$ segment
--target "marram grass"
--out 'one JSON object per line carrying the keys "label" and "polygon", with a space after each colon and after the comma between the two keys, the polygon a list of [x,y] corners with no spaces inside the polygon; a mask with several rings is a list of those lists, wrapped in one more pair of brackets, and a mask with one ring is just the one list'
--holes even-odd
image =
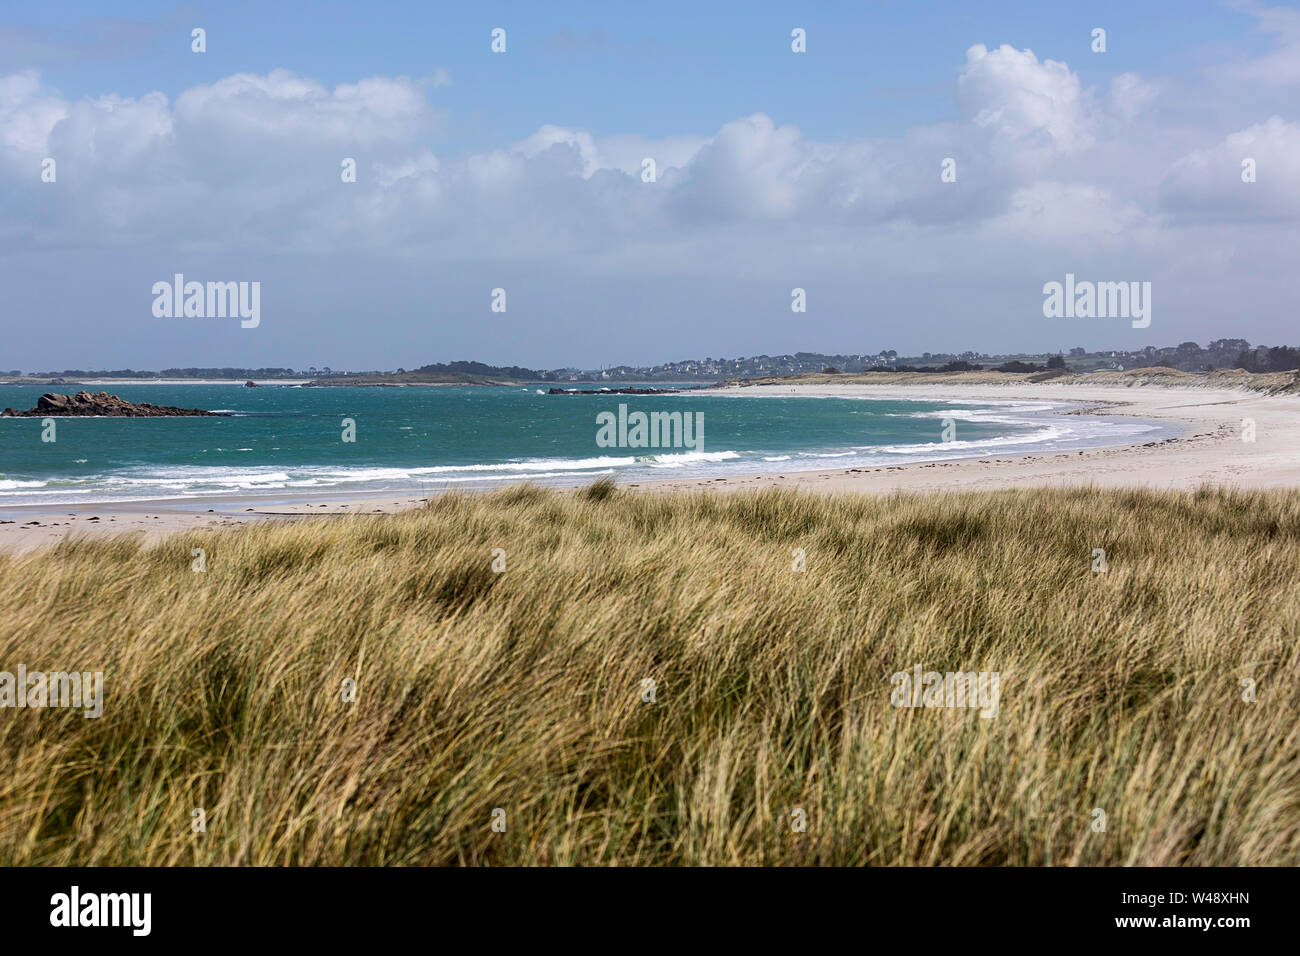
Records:
{"label": "marram grass", "polygon": [[[424,865],[428,864],[1277,865],[1300,861],[1300,492],[1038,490],[922,497],[813,496],[783,490],[728,495],[637,493],[600,487],[571,495],[524,487],[486,495],[444,494],[419,511],[180,534],[151,549],[126,541],[70,542],[39,554],[0,557],[0,669],[103,670],[104,716],[89,720],[76,710],[0,709],[0,864]],[[1000,673],[999,713],[890,706],[891,674],[924,669]],[[205,548],[207,571],[191,571],[192,548]],[[1092,571],[1092,549],[1106,550],[1106,572]],[[204,808],[206,832],[192,833],[193,809]],[[356,701],[343,702],[343,679],[356,680]],[[505,572],[493,571],[493,548],[505,550]],[[794,548],[805,550],[806,571],[793,571]],[[807,830],[791,828],[798,807]]]}

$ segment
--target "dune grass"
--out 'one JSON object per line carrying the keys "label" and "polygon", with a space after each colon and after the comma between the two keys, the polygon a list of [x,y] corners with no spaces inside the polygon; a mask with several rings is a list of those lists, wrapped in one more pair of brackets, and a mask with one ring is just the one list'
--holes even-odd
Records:
{"label": "dune grass", "polygon": [[[104,715],[93,720],[73,710],[0,709],[0,864],[510,864],[1227,865],[1300,863],[1300,492],[1035,490],[925,497],[816,496],[786,491],[697,495],[626,492],[604,484],[571,494],[521,487],[484,495],[445,494],[404,515],[341,517],[177,535],[150,549],[125,540],[65,543],[39,554],[0,556],[0,670],[103,670]],[[892,673],[925,670],[998,672],[999,713],[890,706]],[[191,571],[193,548],[205,549],[207,571]],[[1106,549],[1106,572],[1093,572],[1093,548]],[[193,809],[204,808],[206,832],[192,833]],[[344,701],[343,679],[356,680],[356,700]],[[804,549],[807,570],[795,571],[793,549]],[[1242,699],[1245,678],[1255,681],[1256,701]]]}

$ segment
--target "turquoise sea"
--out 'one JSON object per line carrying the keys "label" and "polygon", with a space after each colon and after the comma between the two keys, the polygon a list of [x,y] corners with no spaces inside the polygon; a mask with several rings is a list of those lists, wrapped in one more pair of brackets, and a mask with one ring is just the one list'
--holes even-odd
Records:
{"label": "turquoise sea", "polygon": [[[254,388],[226,385],[92,385],[132,401],[230,411],[231,418],[56,418],[55,442],[43,442],[41,419],[0,418],[0,505],[239,495],[289,500],[322,492],[432,491],[453,486],[483,487],[526,480],[542,484],[584,484],[606,474],[626,483],[666,478],[864,467],[920,461],[1091,447],[1166,436],[1156,423],[1067,414],[1060,403],[883,400],[684,393],[669,395],[549,395],[546,387],[303,387],[268,385]],[[631,412],[685,412],[703,416],[701,448],[606,448],[597,444],[599,412],[617,413],[621,403]],[[46,386],[0,386],[0,407],[31,408]],[[355,421],[355,442],[343,442],[343,419]],[[951,441],[943,441],[944,420],[951,420]]]}

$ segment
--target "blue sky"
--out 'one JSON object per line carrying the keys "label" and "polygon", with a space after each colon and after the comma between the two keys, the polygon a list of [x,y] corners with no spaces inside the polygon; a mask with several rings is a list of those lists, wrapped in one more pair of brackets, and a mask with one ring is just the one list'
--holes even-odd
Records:
{"label": "blue sky", "polygon": [[[1127,347],[1233,335],[1268,342],[1286,339],[1293,288],[1279,245],[1296,227],[1300,17],[1293,6],[1245,3],[1040,3],[622,3],[134,4],[8,2],[0,16],[0,188],[0,277],[11,290],[9,318],[33,314],[76,335],[51,338],[19,320],[5,368],[219,364],[390,367],[460,357],[541,366],[631,363],[762,352]],[[1071,271],[1102,279],[1154,281],[1157,320],[1141,333],[1121,323],[1061,326],[1034,315],[1042,284]],[[262,281],[265,321],[254,331],[199,319],[159,324],[139,290],[180,270],[198,279]],[[1235,169],[1243,152],[1261,154],[1265,172],[1247,193]],[[341,189],[334,171],[347,155],[359,161],[360,182]],[[643,190],[638,163],[647,154],[659,162],[660,180]],[[490,288],[511,292],[505,315],[484,314]],[[59,181],[41,184],[38,163],[57,153]],[[790,314],[791,287],[808,287],[809,312]],[[958,183],[940,185],[938,163],[955,155]],[[507,54],[489,52],[491,28],[507,29]],[[791,28],[807,30],[808,53],[790,52]],[[190,52],[193,26],[207,30],[207,53]],[[1107,30],[1106,53],[1090,50],[1092,28]]]}
{"label": "blue sky", "polygon": [[[375,75],[431,77],[442,67],[453,79],[437,100],[448,111],[447,144],[473,150],[523,138],[544,123],[577,126],[600,132],[663,136],[689,131],[707,135],[734,117],[761,111],[818,139],[897,134],[912,125],[955,118],[952,90],[966,47],[1007,43],[1069,61],[1089,86],[1128,71],[1182,72],[1229,52],[1263,49],[1267,44],[1252,20],[1228,4],[1190,1],[1173,17],[1168,2],[927,2],[923,0],[793,3],[527,3],[226,3],[182,5],[134,1],[127,16],[106,3],[18,1],[6,4],[8,66],[36,69],[68,96],[95,96],[107,90],[134,98],[157,89],[173,98],[185,88],[242,72],[262,74],[282,67],[332,86]],[[788,31],[797,24],[809,32],[811,56],[791,57]],[[508,56],[484,57],[492,27],[507,27]],[[191,56],[187,36],[192,25],[203,25],[210,41],[206,57]],[[1106,56],[1090,56],[1091,29],[1104,24],[1112,36]]]}

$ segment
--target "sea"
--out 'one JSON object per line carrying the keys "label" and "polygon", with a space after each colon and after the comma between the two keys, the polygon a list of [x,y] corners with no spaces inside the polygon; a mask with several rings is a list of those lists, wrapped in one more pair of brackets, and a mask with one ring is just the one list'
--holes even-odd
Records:
{"label": "sea", "polygon": [[[228,412],[228,417],[154,418],[57,418],[52,436],[39,418],[0,418],[0,506],[205,498],[230,495],[287,502],[328,493],[365,495],[489,487],[524,481],[544,485],[578,485],[609,475],[622,485],[663,479],[877,467],[917,462],[1081,449],[1169,437],[1169,426],[1148,421],[1071,413],[1071,406],[1061,402],[933,400],[756,395],[737,388],[721,394],[549,394],[550,385],[437,387],[125,384],[88,386],[128,400]],[[622,404],[624,418],[637,412],[688,413],[704,425],[696,447],[606,447],[599,443],[601,412],[616,417]],[[0,385],[0,408],[30,409],[49,387]]]}

